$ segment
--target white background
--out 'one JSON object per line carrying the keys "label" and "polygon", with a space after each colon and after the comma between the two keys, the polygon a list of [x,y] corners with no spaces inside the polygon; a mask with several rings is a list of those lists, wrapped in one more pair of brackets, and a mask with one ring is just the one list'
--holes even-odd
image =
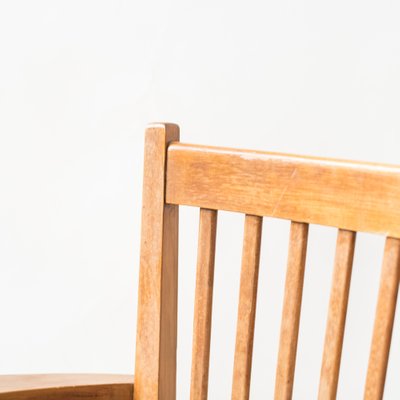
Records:
{"label": "white background", "polygon": [[[181,125],[181,141],[188,142],[394,163],[399,161],[400,125],[400,3],[393,1],[220,1],[21,1],[1,0],[0,11],[0,373],[79,372],[133,373],[140,226],[143,132],[148,121],[172,121]],[[243,215],[220,213],[218,235],[210,377],[210,400],[230,397],[243,223]],[[282,302],[289,222],[265,219],[263,238],[251,393],[254,399],[272,398]],[[295,399],[316,399],[336,234],[336,229],[311,226],[294,394]],[[353,399],[362,397],[384,239],[366,234],[358,235],[338,398]],[[188,399],[198,210],[181,207],[178,398]],[[386,399],[399,399],[400,339],[398,312],[386,389]]]}

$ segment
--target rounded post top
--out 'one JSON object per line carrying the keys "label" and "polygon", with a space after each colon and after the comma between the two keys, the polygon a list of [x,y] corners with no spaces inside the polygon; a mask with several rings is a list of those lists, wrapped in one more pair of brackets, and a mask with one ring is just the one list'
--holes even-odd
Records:
{"label": "rounded post top", "polygon": [[176,129],[179,131],[179,125],[174,123],[166,122],[152,122],[148,124],[147,125],[146,129],[163,129],[167,130]]}
{"label": "rounded post top", "polygon": [[159,137],[163,137],[163,140],[167,143],[173,141],[179,141],[180,136],[179,131],[180,130],[178,125],[173,123],[167,123],[160,122],[156,123],[151,123],[147,125],[146,130],[146,137],[150,136],[154,138],[155,136]]}

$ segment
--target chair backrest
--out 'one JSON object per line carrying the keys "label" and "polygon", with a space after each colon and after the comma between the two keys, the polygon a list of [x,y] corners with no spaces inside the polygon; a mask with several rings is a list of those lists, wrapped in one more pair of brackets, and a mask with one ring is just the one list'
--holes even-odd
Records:
{"label": "chair backrest", "polygon": [[245,221],[232,393],[232,399],[247,399],[249,395],[262,224],[263,215],[291,220],[290,239],[275,387],[275,399],[290,399],[292,395],[309,223],[338,227],[337,242],[319,388],[319,399],[334,399],[336,395],[356,235],[357,230],[386,235],[386,241],[365,389],[365,399],[381,399],[383,394],[400,274],[400,167],[280,154],[183,144],[179,143],[179,128],[172,124],[155,124],[146,129],[142,224],[134,400],[176,399],[178,222],[178,205],[188,205],[200,208],[200,220],[196,282],[191,387],[191,400],[207,399],[217,209],[245,213]]}

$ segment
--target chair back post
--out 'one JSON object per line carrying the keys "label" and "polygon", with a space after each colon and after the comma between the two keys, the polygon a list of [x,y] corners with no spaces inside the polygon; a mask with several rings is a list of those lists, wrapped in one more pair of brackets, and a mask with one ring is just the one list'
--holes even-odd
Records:
{"label": "chair back post", "polygon": [[143,189],[141,239],[137,326],[134,395],[135,400],[174,400],[176,396],[176,359],[177,337],[177,282],[178,260],[178,205],[165,204],[166,171],[166,161],[167,149],[170,142],[179,140],[179,126],[172,124],[152,124],[146,129],[145,142]]}

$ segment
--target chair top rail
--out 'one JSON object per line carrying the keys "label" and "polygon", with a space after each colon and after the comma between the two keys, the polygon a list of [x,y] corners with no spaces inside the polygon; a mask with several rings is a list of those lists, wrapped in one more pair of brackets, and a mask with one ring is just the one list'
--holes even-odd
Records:
{"label": "chair top rail", "polygon": [[166,203],[238,212],[262,216],[267,216],[308,223],[337,227],[348,230],[370,232],[400,238],[400,166],[275,153],[186,144],[174,142],[169,145],[167,153],[166,190]]}

